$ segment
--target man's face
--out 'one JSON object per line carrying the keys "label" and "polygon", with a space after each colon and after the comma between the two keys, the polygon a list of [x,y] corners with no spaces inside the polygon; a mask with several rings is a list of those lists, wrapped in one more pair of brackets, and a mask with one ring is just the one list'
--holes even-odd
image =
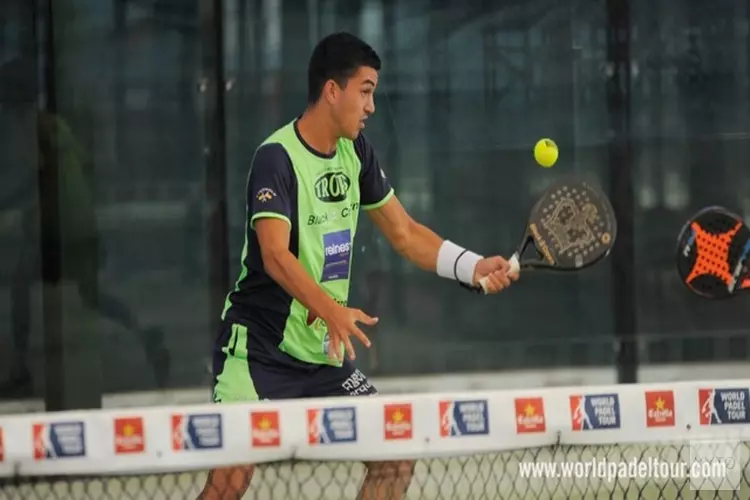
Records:
{"label": "man's face", "polygon": [[333,118],[339,130],[341,136],[352,140],[356,139],[360,132],[365,126],[365,120],[375,112],[374,93],[378,80],[378,72],[372,68],[363,66],[349,79],[344,89],[338,88],[333,103]]}

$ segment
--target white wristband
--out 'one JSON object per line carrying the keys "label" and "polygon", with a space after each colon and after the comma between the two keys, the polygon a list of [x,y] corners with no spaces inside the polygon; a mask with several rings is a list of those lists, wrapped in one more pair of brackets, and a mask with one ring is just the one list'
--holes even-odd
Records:
{"label": "white wristband", "polygon": [[445,239],[439,250],[436,267],[437,274],[441,277],[460,281],[468,285],[473,285],[474,272],[477,262],[483,258],[479,255],[455,244]]}

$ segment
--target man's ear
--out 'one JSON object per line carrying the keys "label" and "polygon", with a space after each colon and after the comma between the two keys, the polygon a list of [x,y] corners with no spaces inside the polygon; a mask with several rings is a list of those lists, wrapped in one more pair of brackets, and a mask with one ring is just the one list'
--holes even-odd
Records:
{"label": "man's ear", "polygon": [[341,90],[333,79],[329,79],[324,85],[322,91],[322,96],[329,104],[333,104],[337,98],[339,93]]}

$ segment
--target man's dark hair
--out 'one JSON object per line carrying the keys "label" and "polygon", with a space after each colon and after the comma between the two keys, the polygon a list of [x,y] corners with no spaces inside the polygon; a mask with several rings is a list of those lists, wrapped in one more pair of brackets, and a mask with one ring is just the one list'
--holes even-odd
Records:
{"label": "man's dark hair", "polygon": [[340,32],[328,36],[322,39],[314,49],[309,62],[308,73],[308,103],[313,104],[317,102],[327,81],[331,79],[343,88],[360,67],[369,67],[379,71],[381,66],[381,61],[375,50],[360,38],[345,32]]}

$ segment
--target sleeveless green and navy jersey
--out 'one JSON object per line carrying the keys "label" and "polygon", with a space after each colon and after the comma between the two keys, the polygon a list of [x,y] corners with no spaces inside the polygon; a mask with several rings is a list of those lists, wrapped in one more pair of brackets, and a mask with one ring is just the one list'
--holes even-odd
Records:
{"label": "sleeveless green and navy jersey", "polygon": [[340,139],[333,154],[325,155],[316,151],[303,140],[298,131],[295,120],[272,134],[255,152],[247,183],[247,219],[241,271],[234,290],[228,295],[223,317],[227,321],[245,325],[248,329],[247,350],[260,356],[280,351],[297,361],[315,364],[332,364],[328,357],[328,339],[326,325],[292,297],[265,272],[254,224],[259,218],[272,217],[287,221],[290,226],[290,250],[298,259],[309,275],[336,301],[345,306],[348,301],[354,240],[360,210],[374,209],[384,205],[393,195],[394,191],[379,165],[372,146],[361,133],[356,140]]}

